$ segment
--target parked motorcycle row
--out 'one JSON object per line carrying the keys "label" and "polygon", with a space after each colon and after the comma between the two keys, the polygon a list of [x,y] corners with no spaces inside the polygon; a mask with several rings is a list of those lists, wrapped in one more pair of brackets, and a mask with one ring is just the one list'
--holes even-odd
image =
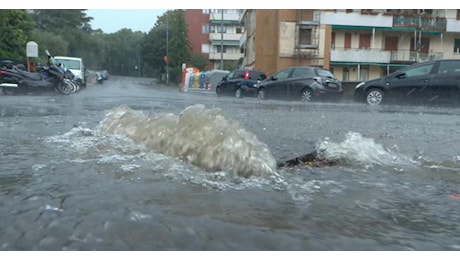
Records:
{"label": "parked motorcycle row", "polygon": [[56,63],[48,50],[46,52],[48,59],[46,66],[38,66],[35,68],[35,72],[29,72],[19,66],[16,66],[13,61],[6,60],[0,61],[0,85],[3,94],[20,94],[37,93],[53,91],[64,95],[68,95],[76,92],[85,87],[80,81],[75,80],[75,77],[71,71],[59,63]]}

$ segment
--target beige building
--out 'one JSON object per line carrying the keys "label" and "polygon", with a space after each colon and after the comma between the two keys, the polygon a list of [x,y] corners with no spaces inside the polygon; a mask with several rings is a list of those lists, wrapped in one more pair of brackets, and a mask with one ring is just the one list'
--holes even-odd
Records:
{"label": "beige building", "polygon": [[246,55],[243,62],[243,67],[263,70],[269,75],[283,68],[291,66],[320,66],[331,70],[340,80],[347,81],[365,80],[380,77],[412,63],[435,59],[460,58],[460,11],[455,9],[381,9],[377,10],[361,9],[322,10],[314,9],[303,10],[287,9],[263,9],[259,10],[245,10],[240,18],[245,30],[239,45]]}

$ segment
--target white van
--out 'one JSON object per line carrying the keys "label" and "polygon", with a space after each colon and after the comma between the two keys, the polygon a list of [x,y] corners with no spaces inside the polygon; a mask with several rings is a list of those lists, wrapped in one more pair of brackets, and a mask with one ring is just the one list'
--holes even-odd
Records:
{"label": "white van", "polygon": [[56,63],[61,63],[75,75],[75,80],[80,81],[83,87],[86,87],[86,81],[87,77],[86,73],[86,69],[84,65],[83,60],[84,59],[76,57],[58,56],[53,57],[53,58]]}

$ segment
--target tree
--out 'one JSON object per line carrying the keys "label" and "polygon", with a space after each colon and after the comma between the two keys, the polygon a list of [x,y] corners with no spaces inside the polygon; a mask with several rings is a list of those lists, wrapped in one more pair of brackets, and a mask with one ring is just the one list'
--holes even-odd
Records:
{"label": "tree", "polygon": [[[142,55],[145,63],[153,68],[157,76],[166,73],[166,64],[169,70],[169,77],[172,81],[176,81],[180,80],[181,70],[182,63],[188,63],[191,59],[191,46],[187,36],[187,28],[185,22],[185,12],[181,9],[174,10],[168,10],[163,16],[158,17],[157,21],[146,37],[142,44]],[[166,63],[163,58],[168,53],[168,63]],[[168,42],[165,41],[168,37]]]}
{"label": "tree", "polygon": [[33,19],[30,16],[25,10],[18,10],[0,9],[0,57],[21,60],[26,60],[26,44],[30,39],[29,35],[33,29],[34,23]]}
{"label": "tree", "polygon": [[202,71],[207,70],[210,63],[208,59],[202,54],[193,54],[191,58],[190,65],[199,69]]}
{"label": "tree", "polygon": [[69,43],[62,37],[51,32],[37,30],[33,30],[31,34],[31,38],[38,44],[39,56],[43,58],[39,58],[39,62],[46,63],[47,59],[45,54],[45,50],[49,50],[52,55],[57,55],[68,52],[68,47]]}
{"label": "tree", "polygon": [[142,64],[141,63],[141,46],[143,41],[145,37],[145,33],[138,31],[134,32],[130,29],[125,28],[115,33],[108,35],[108,47],[110,63],[111,67],[110,69],[112,73],[121,74],[119,75],[137,76],[141,75]]}
{"label": "tree", "polygon": [[101,52],[100,46],[95,41],[95,37],[92,37],[92,30],[90,24],[92,17],[87,17],[84,9],[35,9],[31,11],[31,15],[35,21],[35,27],[37,32],[34,34],[41,40],[45,41],[42,43],[37,41],[39,47],[50,42],[43,38],[43,35],[50,37],[55,44],[59,42],[63,46],[50,45],[50,52],[55,55],[72,56],[81,57],[88,63],[85,65],[93,65],[97,59],[101,57],[99,53]]}

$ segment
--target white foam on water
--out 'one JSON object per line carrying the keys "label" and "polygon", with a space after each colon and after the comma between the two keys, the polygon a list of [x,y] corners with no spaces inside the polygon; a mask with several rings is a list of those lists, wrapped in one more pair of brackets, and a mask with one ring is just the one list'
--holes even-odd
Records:
{"label": "white foam on water", "polygon": [[119,135],[128,137],[151,150],[189,162],[210,172],[225,171],[234,175],[244,177],[276,175],[276,160],[266,144],[259,141],[254,134],[246,130],[236,121],[226,119],[220,109],[206,109],[204,105],[198,104],[187,107],[178,115],[167,113],[147,115],[140,111],[134,110],[125,105],[116,107],[109,111],[96,129],[97,134],[110,135]]}
{"label": "white foam on water", "polygon": [[345,140],[339,143],[330,141],[327,137],[316,143],[316,150],[319,158],[335,161],[340,161],[352,164],[379,165],[390,166],[414,165],[416,162],[406,156],[385,148],[380,144],[376,143],[373,139],[364,137],[360,133],[354,132],[348,132],[346,135]]}

